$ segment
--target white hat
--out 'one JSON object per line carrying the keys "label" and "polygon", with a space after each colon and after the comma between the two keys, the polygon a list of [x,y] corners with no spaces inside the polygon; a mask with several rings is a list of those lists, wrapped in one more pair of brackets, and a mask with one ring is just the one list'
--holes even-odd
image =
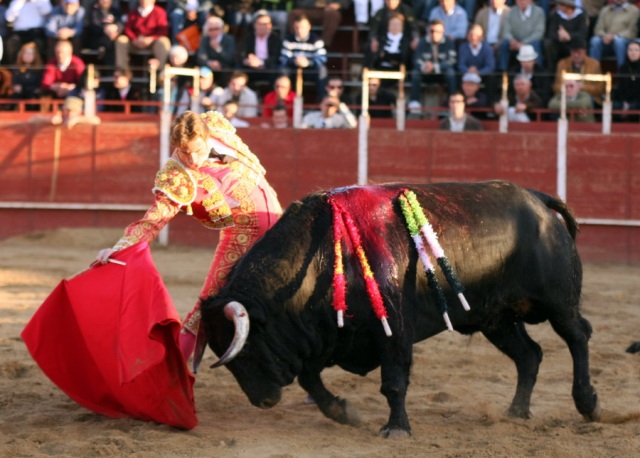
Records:
{"label": "white hat", "polygon": [[536,60],[538,56],[537,52],[535,50],[532,45],[522,45],[520,48],[516,58],[519,61],[529,61]]}
{"label": "white hat", "polygon": [[472,72],[468,72],[463,75],[462,81],[465,82],[472,82],[470,83],[480,84],[482,80],[480,76],[477,74]]}

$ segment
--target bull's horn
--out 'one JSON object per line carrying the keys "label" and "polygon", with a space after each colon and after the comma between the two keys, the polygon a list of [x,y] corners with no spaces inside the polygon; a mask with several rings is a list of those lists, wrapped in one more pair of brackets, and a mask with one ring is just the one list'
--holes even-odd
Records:
{"label": "bull's horn", "polygon": [[248,337],[250,324],[247,312],[243,305],[234,301],[225,305],[224,310],[225,316],[230,320],[234,322],[235,333],[232,341],[229,347],[220,359],[209,367],[216,368],[226,364],[232,360],[242,349]]}

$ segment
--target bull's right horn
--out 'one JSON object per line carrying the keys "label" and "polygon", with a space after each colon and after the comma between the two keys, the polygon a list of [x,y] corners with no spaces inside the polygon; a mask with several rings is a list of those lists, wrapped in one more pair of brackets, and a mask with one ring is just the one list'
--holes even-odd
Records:
{"label": "bull's right horn", "polygon": [[226,364],[232,360],[242,349],[248,337],[250,324],[247,312],[243,305],[234,301],[225,305],[224,310],[225,316],[230,320],[234,322],[235,333],[232,341],[229,347],[220,359],[209,367],[216,368]]}

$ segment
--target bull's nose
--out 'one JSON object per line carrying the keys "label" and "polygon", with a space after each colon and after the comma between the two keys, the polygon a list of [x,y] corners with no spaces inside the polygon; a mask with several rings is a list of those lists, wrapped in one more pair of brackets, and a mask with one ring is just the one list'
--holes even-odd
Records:
{"label": "bull's nose", "polygon": [[270,395],[270,396],[263,399],[256,406],[262,409],[268,409],[274,407],[280,401],[281,397],[281,392],[280,392]]}

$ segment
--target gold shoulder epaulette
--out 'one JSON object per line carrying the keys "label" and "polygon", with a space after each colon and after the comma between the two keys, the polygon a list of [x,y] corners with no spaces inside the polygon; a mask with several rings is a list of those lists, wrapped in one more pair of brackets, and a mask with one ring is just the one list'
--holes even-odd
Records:
{"label": "gold shoulder epaulette", "polygon": [[187,213],[191,215],[191,209],[190,204],[196,199],[196,183],[194,179],[184,167],[184,166],[174,159],[169,159],[165,165],[165,167],[156,174],[153,192],[161,192],[174,202],[182,206],[188,206]]}

